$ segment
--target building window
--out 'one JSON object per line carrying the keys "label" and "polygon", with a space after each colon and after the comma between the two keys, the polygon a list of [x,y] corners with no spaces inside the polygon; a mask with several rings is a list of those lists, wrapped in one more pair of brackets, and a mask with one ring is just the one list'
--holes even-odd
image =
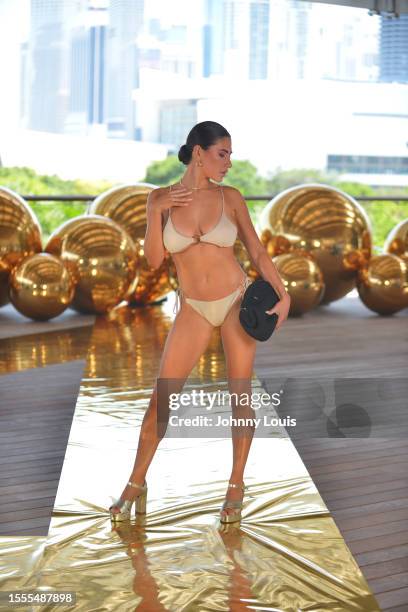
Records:
{"label": "building window", "polygon": [[185,140],[190,130],[197,121],[197,115],[196,100],[170,101],[163,102],[160,111],[160,125],[159,142],[164,144],[180,146]]}
{"label": "building window", "polygon": [[366,174],[408,174],[408,157],[363,156],[355,155],[334,155],[332,154],[327,156],[327,170],[345,173]]}

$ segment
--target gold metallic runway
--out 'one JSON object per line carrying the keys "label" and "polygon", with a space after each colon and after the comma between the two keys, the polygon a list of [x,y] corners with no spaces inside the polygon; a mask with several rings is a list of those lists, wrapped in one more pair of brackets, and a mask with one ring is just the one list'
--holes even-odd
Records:
{"label": "gold metallic runway", "polygon": [[[160,445],[147,475],[148,491],[146,520],[112,527],[107,509],[126,484],[134,459],[140,425],[152,391],[164,342],[172,322],[170,308],[119,309],[114,317],[98,317],[94,326],[58,490],[48,538],[22,537],[0,539],[2,558],[0,570],[4,578],[1,590],[29,589],[75,591],[77,595],[76,611],[159,611],[186,612],[260,610],[280,612],[324,612],[379,611],[378,605],[290,439],[280,430],[266,438],[254,438],[245,473],[246,491],[242,522],[239,526],[221,526],[218,517],[231,467],[231,440],[227,438],[165,438]],[[190,376],[209,387],[226,388],[226,376],[219,332],[215,329],[210,346]],[[51,603],[33,608],[40,611],[54,609]],[[260,388],[259,380],[254,376],[253,388]]]}

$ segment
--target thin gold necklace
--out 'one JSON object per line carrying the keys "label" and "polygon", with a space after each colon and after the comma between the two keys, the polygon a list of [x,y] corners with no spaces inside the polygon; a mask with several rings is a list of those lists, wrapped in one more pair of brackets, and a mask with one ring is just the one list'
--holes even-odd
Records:
{"label": "thin gold necklace", "polygon": [[[214,187],[201,188],[197,187],[192,187],[188,188],[180,179],[179,183],[187,189],[196,190],[207,190],[214,189]],[[218,184],[217,187],[219,187]]]}

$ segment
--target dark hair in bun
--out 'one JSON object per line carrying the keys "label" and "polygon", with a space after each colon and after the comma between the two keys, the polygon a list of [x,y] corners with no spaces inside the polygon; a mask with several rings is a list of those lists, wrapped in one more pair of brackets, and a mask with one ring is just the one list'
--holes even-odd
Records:
{"label": "dark hair in bun", "polygon": [[225,137],[230,137],[229,132],[219,123],[211,121],[205,121],[195,125],[188,134],[186,143],[181,146],[178,154],[178,158],[183,164],[188,165],[192,158],[192,153],[194,146],[198,144],[205,150],[215,143],[218,140]]}
{"label": "dark hair in bun", "polygon": [[192,149],[191,149],[185,144],[183,144],[180,148],[178,154],[178,160],[187,165],[191,160],[192,156]]}

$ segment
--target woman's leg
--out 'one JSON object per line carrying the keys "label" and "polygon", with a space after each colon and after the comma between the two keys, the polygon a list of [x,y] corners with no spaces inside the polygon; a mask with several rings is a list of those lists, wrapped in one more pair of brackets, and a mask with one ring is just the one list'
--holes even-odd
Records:
{"label": "woman's leg", "polygon": [[[214,327],[203,317],[197,313],[187,304],[183,304],[175,319],[165,343],[159,367],[158,378],[176,379],[172,384],[172,392],[181,392],[185,382],[192,370],[207,347]],[[128,480],[136,484],[143,485],[146,474],[160,441],[164,435],[158,435],[157,383],[156,383],[147,409],[142,422],[136,456],[132,472]],[[121,495],[122,500],[127,499],[134,499],[141,491],[127,485]],[[112,511],[117,512],[118,508],[113,506]],[[160,417],[166,416],[161,410]],[[168,413],[168,403],[166,407]]]}
{"label": "woman's leg", "polygon": [[[256,340],[248,335],[243,329],[239,321],[239,311],[241,300],[237,299],[221,326],[221,336],[226,360],[229,389],[229,393],[246,394],[251,399],[251,381],[256,350]],[[233,463],[230,478],[231,483],[239,484],[244,480],[243,475],[254,433],[254,426],[232,426]],[[246,397],[244,394],[242,403],[232,406],[232,417],[237,418],[254,418],[256,414],[249,404],[245,401]],[[226,500],[241,500],[243,496],[242,490],[235,488],[228,488]],[[233,511],[227,508],[226,513]]]}

